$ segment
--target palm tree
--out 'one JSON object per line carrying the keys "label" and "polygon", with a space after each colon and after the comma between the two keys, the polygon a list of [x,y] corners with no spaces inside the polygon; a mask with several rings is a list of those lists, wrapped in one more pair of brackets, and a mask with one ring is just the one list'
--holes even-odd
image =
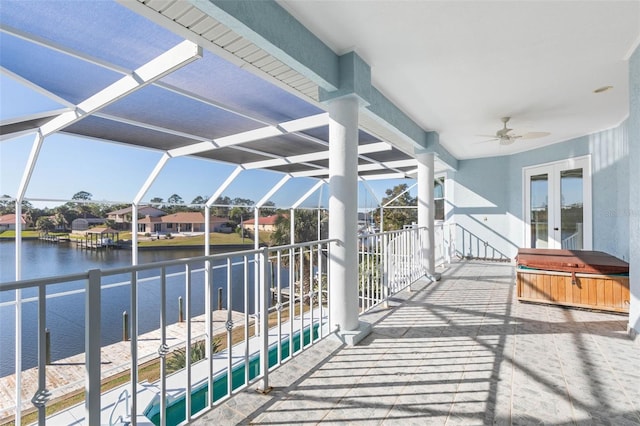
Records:
{"label": "palm tree", "polygon": [[238,224],[243,218],[244,212],[243,208],[239,207],[234,207],[229,210],[229,219],[236,221]]}
{"label": "palm tree", "polygon": [[[318,228],[317,213],[312,210],[297,210],[295,213],[295,220],[294,239],[296,243],[312,241],[317,240],[318,234]],[[290,219],[289,215],[282,212],[278,212],[278,216],[275,223],[275,230],[271,236],[271,240],[274,245],[287,245],[291,243],[290,228]],[[322,226],[324,224],[326,224],[326,217],[321,218],[321,235],[326,231],[326,226]]]}
{"label": "palm tree", "polygon": [[[295,212],[294,229],[294,242],[299,243],[318,240],[318,226],[317,213],[312,210],[299,210]],[[309,294],[311,287],[311,277],[310,258],[314,253],[313,249],[304,250],[302,262],[300,258],[300,250],[295,250],[293,259],[294,263],[294,276],[300,276],[300,263],[302,263],[301,280],[298,278],[296,283],[302,281],[303,287],[303,294]],[[271,236],[271,243],[276,246],[291,244],[291,224],[289,215],[279,212],[275,224],[275,229]],[[286,256],[281,258],[282,266],[289,266],[289,256]],[[322,224],[326,222],[326,217],[321,222],[321,237],[325,230]]]}
{"label": "palm tree", "polygon": [[[170,373],[183,369],[186,365],[186,352],[184,348],[180,348],[170,354],[167,358],[167,368]],[[205,340],[201,340],[192,345],[190,354],[191,364],[206,358],[207,354]],[[220,350],[220,343],[219,339],[213,339],[212,342],[211,354],[215,353]]]}

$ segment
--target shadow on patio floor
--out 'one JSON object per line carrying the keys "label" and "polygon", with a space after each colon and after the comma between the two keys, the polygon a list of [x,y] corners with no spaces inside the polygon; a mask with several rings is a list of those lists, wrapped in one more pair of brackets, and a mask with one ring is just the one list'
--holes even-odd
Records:
{"label": "shadow on patio floor", "polygon": [[274,390],[266,396],[250,391],[240,393],[193,424],[312,424],[329,422],[355,424],[449,425],[468,424],[640,425],[640,349],[626,336],[626,316],[567,309],[551,306],[520,303],[515,300],[513,267],[507,264],[471,261],[454,264],[438,283],[418,282],[412,291],[395,295],[391,308],[366,314],[362,319],[374,323],[373,333],[356,347],[344,347],[335,339],[326,339],[284,365],[269,377]]}

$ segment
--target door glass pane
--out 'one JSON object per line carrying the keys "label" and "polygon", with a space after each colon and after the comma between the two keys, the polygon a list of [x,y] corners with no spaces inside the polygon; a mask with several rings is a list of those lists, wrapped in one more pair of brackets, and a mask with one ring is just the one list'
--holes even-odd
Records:
{"label": "door glass pane", "polygon": [[531,248],[549,248],[548,233],[548,174],[541,174],[530,177],[530,199],[531,235]]}
{"label": "door glass pane", "polygon": [[583,250],[583,170],[581,169],[565,170],[561,172],[561,248],[571,250]]}

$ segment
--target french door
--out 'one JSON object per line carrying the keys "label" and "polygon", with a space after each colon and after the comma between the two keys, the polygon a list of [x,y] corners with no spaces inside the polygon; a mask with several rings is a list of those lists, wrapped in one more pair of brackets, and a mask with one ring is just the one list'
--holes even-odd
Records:
{"label": "french door", "polygon": [[590,156],[586,156],[537,166],[523,168],[525,227],[525,246],[531,248],[542,248],[580,250],[592,250],[592,218],[591,177]]}

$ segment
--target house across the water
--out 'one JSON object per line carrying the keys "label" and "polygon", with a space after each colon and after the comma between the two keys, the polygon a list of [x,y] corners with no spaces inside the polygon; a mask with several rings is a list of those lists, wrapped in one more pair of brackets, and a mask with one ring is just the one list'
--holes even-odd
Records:
{"label": "house across the water", "polygon": [[[199,212],[179,212],[159,217],[146,216],[138,221],[138,233],[145,234],[147,233],[152,234],[158,233],[163,234],[205,233],[205,218],[203,213]],[[216,217],[212,216],[210,220],[211,228],[212,232],[231,232],[232,228],[226,225],[230,221],[223,217]]]}

